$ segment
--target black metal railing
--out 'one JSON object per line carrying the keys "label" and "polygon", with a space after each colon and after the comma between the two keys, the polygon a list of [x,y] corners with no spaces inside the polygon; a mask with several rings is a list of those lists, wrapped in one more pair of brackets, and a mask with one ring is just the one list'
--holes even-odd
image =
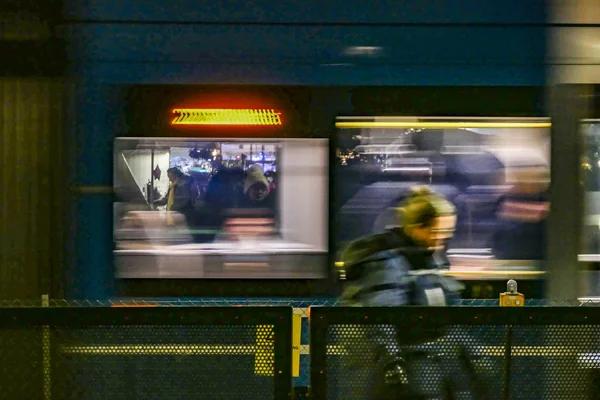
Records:
{"label": "black metal railing", "polygon": [[407,385],[427,398],[441,398],[444,391],[453,392],[456,398],[516,399],[583,399],[598,398],[597,371],[600,366],[600,311],[595,307],[522,307],[517,308],[473,307],[447,307],[360,308],[316,307],[311,309],[310,339],[312,397],[319,400],[375,398],[374,393],[406,390]]}
{"label": "black metal railing", "polygon": [[192,307],[82,308],[0,308],[0,398],[8,400],[109,399],[133,400],[138,399],[261,399],[289,399],[292,391],[292,307]]}
{"label": "black metal railing", "polygon": [[[123,303],[110,307],[0,307],[0,398],[9,400],[104,399],[290,399],[292,390],[292,308],[281,306],[255,307],[184,306],[162,307],[144,303],[135,308]],[[486,387],[488,399],[580,399],[597,398],[600,366],[600,310],[596,307],[540,307],[506,308],[490,307],[404,308],[351,308],[314,306],[310,315],[310,348],[311,396],[315,399],[368,399],[369,375],[377,377],[386,361],[374,361],[382,346],[391,339],[399,356],[433,358],[434,362],[420,363],[421,372],[412,371],[408,381],[433,393],[441,382],[453,382],[461,398],[467,398],[473,382]]]}

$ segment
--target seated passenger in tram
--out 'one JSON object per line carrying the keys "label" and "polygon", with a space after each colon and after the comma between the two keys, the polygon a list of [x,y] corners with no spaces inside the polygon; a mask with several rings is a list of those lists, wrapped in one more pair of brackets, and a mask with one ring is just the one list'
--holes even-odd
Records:
{"label": "seated passenger in tram", "polygon": [[263,171],[259,165],[253,164],[246,172],[243,182],[243,193],[240,200],[240,208],[258,208],[273,209],[275,205],[274,185],[270,184]]}
{"label": "seated passenger in tram", "polygon": [[[220,231],[219,238],[229,237],[234,226],[244,226],[249,229],[252,225],[273,226],[277,221],[276,192],[274,182],[269,182],[260,166],[254,163],[246,172],[239,168],[220,168],[211,179],[207,186],[206,193],[203,199],[198,218],[198,224],[211,227],[215,232],[208,241],[215,238]],[[239,219],[247,219],[242,223],[237,223]],[[264,236],[262,229],[258,236]],[[252,219],[256,220],[256,224],[252,223]],[[266,229],[271,232],[272,228]],[[244,232],[249,233],[247,228]]]}
{"label": "seated passenger in tram", "polygon": [[171,226],[175,224],[173,216],[170,212],[177,212],[183,214],[189,227],[193,226],[194,216],[194,203],[197,197],[197,189],[191,177],[185,175],[182,171],[174,167],[168,169],[167,173],[170,183],[169,189],[164,197],[153,202],[154,206],[167,206],[167,223]]}

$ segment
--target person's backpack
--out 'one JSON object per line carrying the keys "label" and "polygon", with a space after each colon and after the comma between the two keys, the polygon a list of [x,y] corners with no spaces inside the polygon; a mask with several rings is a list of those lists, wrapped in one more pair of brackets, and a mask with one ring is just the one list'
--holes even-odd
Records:
{"label": "person's backpack", "polygon": [[423,271],[410,271],[411,281],[410,304],[420,306],[446,306],[457,302],[460,298],[459,293],[464,289],[463,285],[451,277],[444,276],[432,270],[427,270]]}

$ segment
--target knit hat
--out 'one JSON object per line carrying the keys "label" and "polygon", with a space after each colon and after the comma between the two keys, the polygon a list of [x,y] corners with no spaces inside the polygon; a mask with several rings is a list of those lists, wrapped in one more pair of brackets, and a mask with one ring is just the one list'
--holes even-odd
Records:
{"label": "knit hat", "polygon": [[264,196],[258,200],[262,200],[268,195],[269,191],[269,184],[260,166],[254,163],[248,170],[246,174],[244,181],[244,194],[247,195],[251,187],[258,184],[264,186]]}

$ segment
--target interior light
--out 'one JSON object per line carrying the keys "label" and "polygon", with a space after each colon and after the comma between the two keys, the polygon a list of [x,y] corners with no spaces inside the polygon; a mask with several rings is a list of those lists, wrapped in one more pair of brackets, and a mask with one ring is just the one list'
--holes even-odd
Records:
{"label": "interior light", "polygon": [[485,128],[551,128],[551,122],[467,122],[428,122],[394,121],[374,121],[370,122],[348,121],[340,121],[335,123],[337,128],[378,128],[383,129],[387,128],[391,129],[402,128],[442,129],[454,129]]}
{"label": "interior light", "polygon": [[249,126],[277,126],[282,125],[281,117],[281,113],[272,109],[174,109],[173,113],[177,115],[172,121],[172,125],[226,125]]}
{"label": "interior light", "polygon": [[350,46],[344,49],[344,54],[351,56],[376,56],[382,54],[383,48],[379,46]]}

